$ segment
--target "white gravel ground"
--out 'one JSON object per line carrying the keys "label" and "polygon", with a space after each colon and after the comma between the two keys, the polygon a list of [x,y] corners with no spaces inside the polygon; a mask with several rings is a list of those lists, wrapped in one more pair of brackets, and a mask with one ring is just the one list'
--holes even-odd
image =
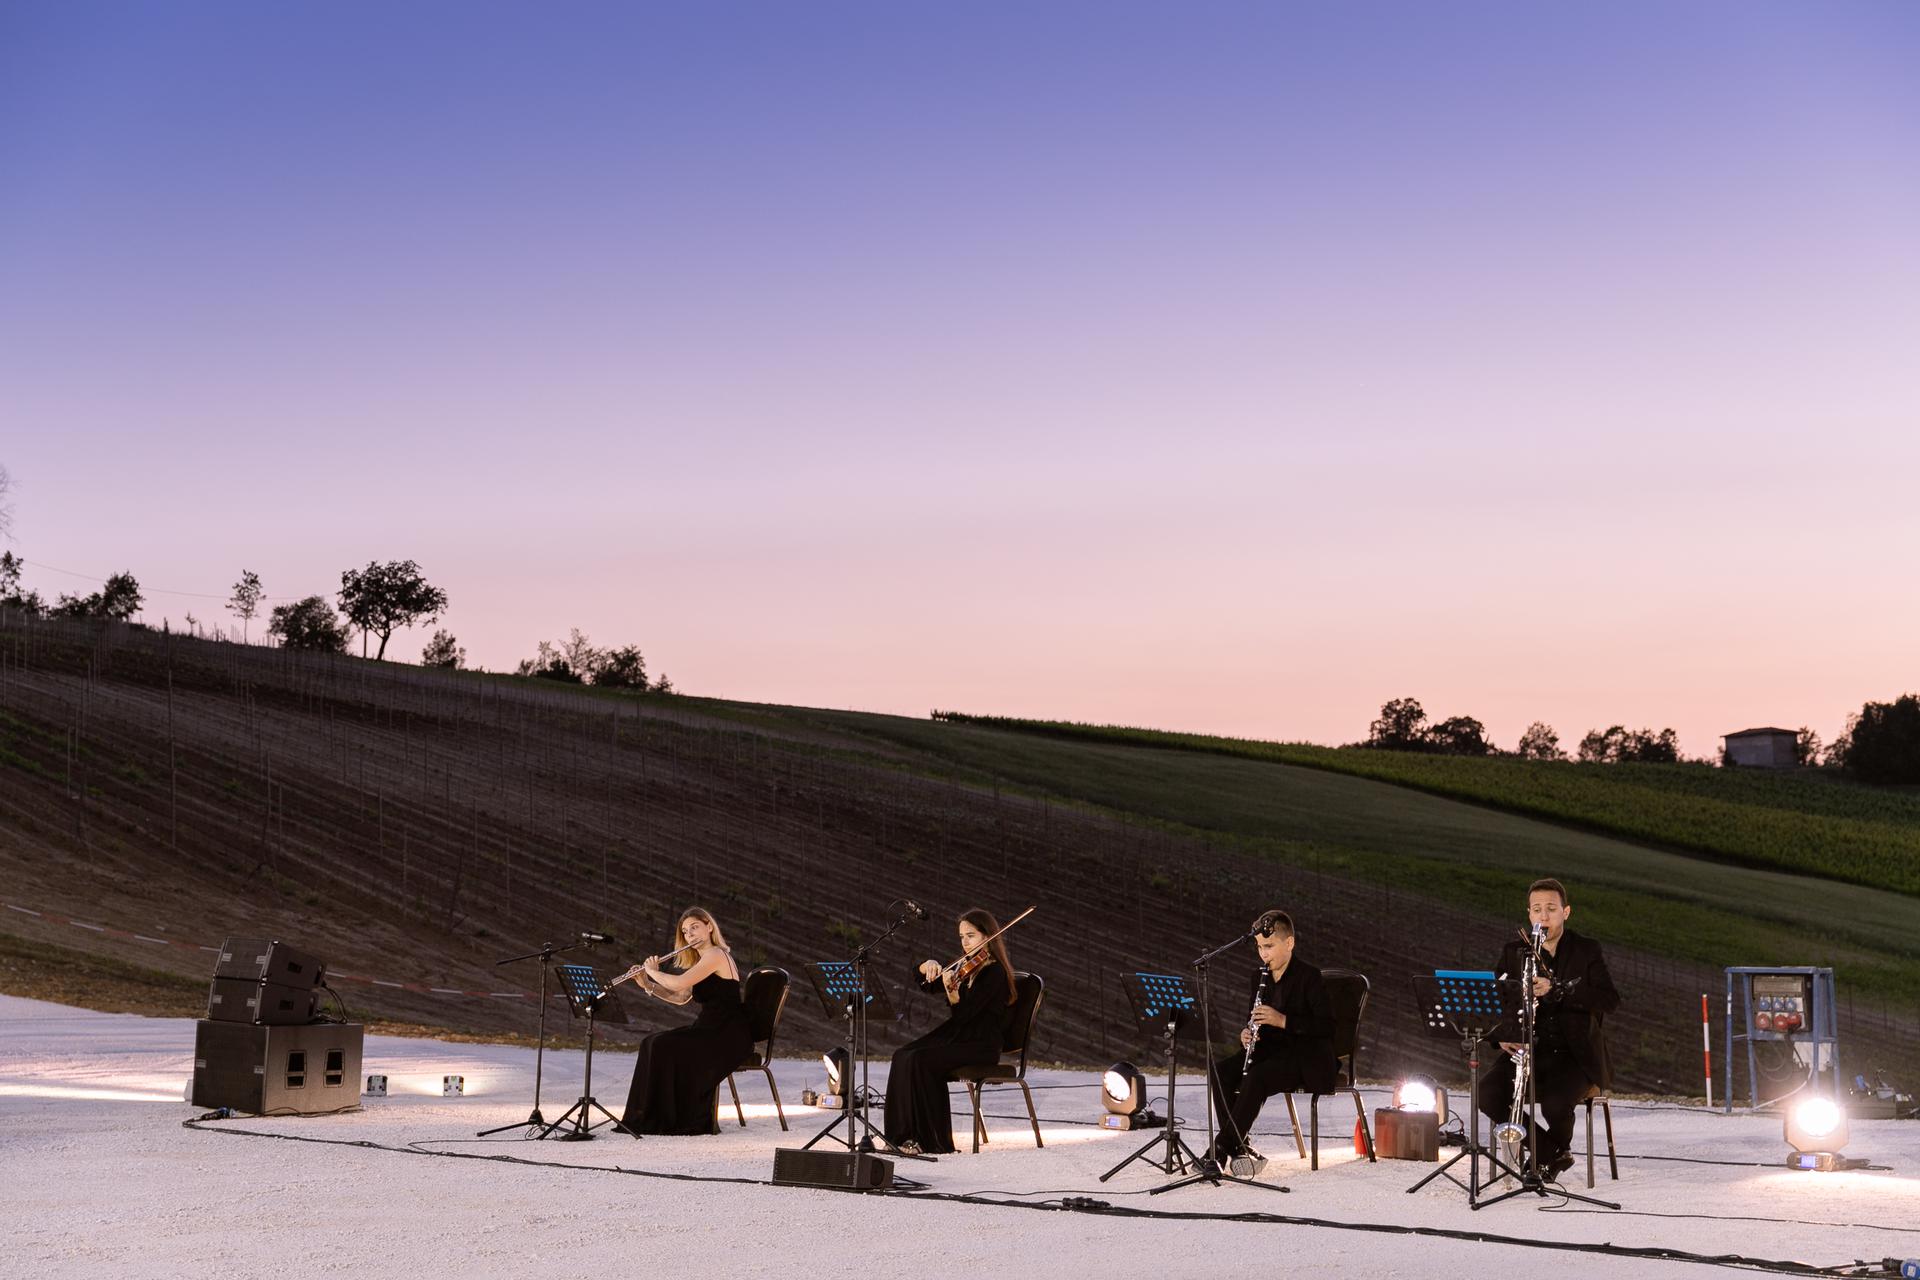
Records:
{"label": "white gravel ground", "polygon": [[[775,1146],[800,1144],[826,1120],[797,1097],[824,1077],[816,1061],[777,1064],[792,1131],[782,1134],[759,1076],[741,1077],[749,1121],[709,1138],[603,1138],[587,1143],[475,1142],[474,1131],[524,1117],[532,1101],[533,1053],[526,1049],[379,1037],[368,1039],[366,1071],[388,1074],[395,1094],[338,1117],[229,1119],[192,1131],[182,1094],[194,1041],[192,1021],[103,1014],[0,996],[0,1276],[525,1276],[621,1274],[787,1278],[834,1271],[865,1276],[1223,1276],[1282,1266],[1340,1275],[1519,1274],[1547,1267],[1578,1274],[1673,1276],[1727,1273],[1704,1263],[1543,1249],[1532,1244],[1359,1230],[1343,1224],[1425,1228],[1528,1240],[1732,1254],[1826,1266],[1920,1256],[1920,1122],[1855,1122],[1849,1151],[1888,1169],[1813,1175],[1786,1170],[1779,1119],[1637,1104],[1615,1106],[1622,1180],[1597,1187],[1628,1212],[1568,1212],[1529,1196],[1474,1213],[1445,1181],[1405,1194],[1430,1165],[1357,1159],[1346,1142],[1325,1139],[1321,1171],[1309,1172],[1270,1113],[1261,1146],[1273,1160],[1264,1179],[1292,1193],[1201,1186],[1149,1197],[1164,1175],[1137,1163],[1104,1185],[1097,1178],[1147,1136],[1097,1129],[1097,1078],[1090,1072],[1037,1072],[1045,1150],[1035,1150],[1016,1089],[993,1098],[989,1149],[900,1168],[933,1191],[1038,1203],[1076,1194],[1172,1215],[1261,1213],[1315,1220],[1315,1224],[1053,1212],[902,1196],[876,1197],[768,1185]],[[556,1116],[580,1091],[582,1054],[549,1054],[543,1108]],[[631,1054],[596,1053],[596,1093],[617,1113],[631,1070]],[[513,1156],[540,1164],[424,1157],[414,1151]],[[440,1097],[441,1075],[465,1075],[466,1097]],[[271,1140],[252,1133],[328,1139],[325,1144]]]}

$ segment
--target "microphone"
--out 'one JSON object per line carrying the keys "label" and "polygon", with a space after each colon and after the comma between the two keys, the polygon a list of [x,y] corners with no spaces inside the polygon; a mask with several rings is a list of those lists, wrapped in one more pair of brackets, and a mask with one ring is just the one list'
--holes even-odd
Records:
{"label": "microphone", "polygon": [[923,921],[929,919],[929,913],[914,900],[903,900],[903,905],[919,919]]}
{"label": "microphone", "polygon": [[578,935],[583,941],[606,944],[613,944],[617,941],[613,935],[596,932],[583,932]]}

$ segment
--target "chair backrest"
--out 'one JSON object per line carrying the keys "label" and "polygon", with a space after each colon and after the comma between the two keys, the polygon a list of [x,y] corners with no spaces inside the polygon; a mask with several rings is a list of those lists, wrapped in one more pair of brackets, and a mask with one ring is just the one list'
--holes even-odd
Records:
{"label": "chair backrest", "polygon": [[766,1042],[767,1057],[771,1057],[772,1042],[790,989],[790,975],[785,969],[777,967],[763,967],[750,972],[743,983],[742,1002],[749,1020],[754,1043]]}
{"label": "chair backrest", "polygon": [[1363,973],[1343,969],[1327,969],[1322,972],[1334,1021],[1333,1046],[1336,1057],[1340,1059],[1349,1086],[1357,1080],[1356,1056],[1359,1036],[1358,1029],[1370,995],[1370,981]]}
{"label": "chair backrest", "polygon": [[1002,1058],[1017,1057],[1019,1075],[1024,1077],[1028,1047],[1031,1042],[1033,1029],[1044,994],[1044,982],[1037,974],[1016,971],[1016,998],[1009,1016],[1003,1044]]}

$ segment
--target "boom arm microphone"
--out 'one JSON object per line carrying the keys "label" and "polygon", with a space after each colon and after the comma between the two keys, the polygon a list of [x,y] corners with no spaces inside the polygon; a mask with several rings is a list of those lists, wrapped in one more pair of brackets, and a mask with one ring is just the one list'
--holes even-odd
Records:
{"label": "boom arm microphone", "polygon": [[583,932],[578,935],[583,941],[606,944],[614,944],[617,940],[613,935],[595,932]]}
{"label": "boom arm microphone", "polygon": [[926,920],[930,917],[927,910],[911,899],[903,900],[903,906],[920,920]]}

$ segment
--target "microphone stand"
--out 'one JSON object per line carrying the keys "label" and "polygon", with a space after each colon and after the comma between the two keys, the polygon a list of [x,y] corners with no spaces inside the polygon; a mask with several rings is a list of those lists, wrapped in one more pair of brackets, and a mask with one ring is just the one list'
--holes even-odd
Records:
{"label": "microphone stand", "polygon": [[895,919],[879,937],[859,948],[851,961],[860,977],[862,996],[856,1015],[854,1028],[861,1079],[858,1100],[859,1120],[868,1132],[856,1143],[853,1139],[856,1131],[854,1126],[855,1106],[848,1106],[848,1147],[851,1152],[871,1153],[876,1149],[875,1136],[890,1156],[935,1162],[938,1158],[927,1155],[913,1155],[902,1151],[873,1127],[867,1114],[870,1107],[870,1030],[866,997],[868,968],[874,952],[910,920],[923,918],[916,907],[906,911]]}
{"label": "microphone stand", "polygon": [[548,998],[547,984],[551,959],[556,955],[593,945],[583,940],[557,947],[551,943],[544,943],[539,951],[495,961],[495,966],[499,967],[536,958],[540,959],[540,978],[539,1017],[537,1037],[535,1098],[528,1120],[516,1122],[477,1132],[477,1137],[485,1137],[516,1128],[545,1129],[547,1124],[540,1109],[545,1032]]}
{"label": "microphone stand", "polygon": [[1544,1198],[1558,1196],[1603,1208],[1619,1210],[1619,1204],[1572,1192],[1547,1183],[1539,1170],[1539,1126],[1536,1120],[1538,1069],[1537,1036],[1537,998],[1533,993],[1533,984],[1539,974],[1540,953],[1544,946],[1544,933],[1529,935],[1521,934],[1527,945],[1523,963],[1521,1002],[1521,1026],[1526,1058],[1525,1114],[1528,1128],[1526,1158],[1515,1177],[1518,1185],[1513,1190],[1470,1204],[1472,1209],[1478,1210],[1530,1192]]}
{"label": "microphone stand", "polygon": [[1291,1188],[1281,1184],[1265,1183],[1224,1171],[1216,1158],[1217,1144],[1213,1097],[1217,1084],[1217,1064],[1214,1059],[1214,1046],[1211,1035],[1209,967],[1211,962],[1254,937],[1253,932],[1247,932],[1197,958],[1191,965],[1197,975],[1203,1023],[1203,1054],[1206,1062],[1208,1147],[1206,1153],[1194,1162],[1195,1172],[1189,1176],[1150,1190],[1151,1196],[1204,1181],[1216,1187],[1229,1182],[1281,1193],[1290,1192]]}

